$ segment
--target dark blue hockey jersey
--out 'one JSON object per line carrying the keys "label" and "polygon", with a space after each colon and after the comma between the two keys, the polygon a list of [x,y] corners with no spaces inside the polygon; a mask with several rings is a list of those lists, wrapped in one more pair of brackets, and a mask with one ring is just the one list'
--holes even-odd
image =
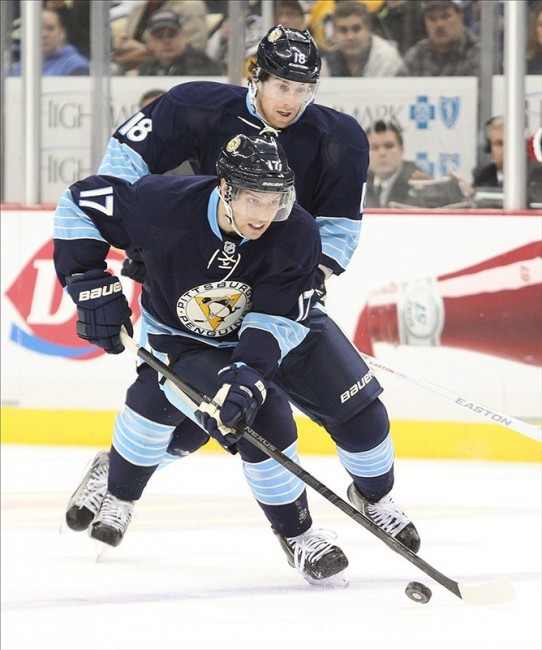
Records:
{"label": "dark blue hockey jersey", "polygon": [[308,330],[304,323],[313,300],[314,273],[321,255],[320,237],[313,217],[296,204],[288,220],[272,223],[264,234],[256,240],[226,237],[218,227],[217,218],[218,193],[216,177],[149,175],[133,184],[114,176],[90,176],[69,187],[70,200],[61,198],[55,216],[55,268],[62,286],[67,276],[91,269],[106,269],[105,259],[110,245],[125,249],[129,243],[140,248],[148,273],[141,297],[142,313],[152,346],[160,352],[173,353],[198,345],[235,346],[231,362],[241,361],[257,369],[267,378],[271,378],[283,357],[303,340]]}
{"label": "dark blue hockey jersey", "polygon": [[[196,81],[178,85],[133,116],[115,132],[109,144],[98,173],[123,177],[132,182],[150,173],[161,174],[176,167],[186,160],[195,161],[198,173],[214,175],[216,162],[221,146],[237,133],[255,135],[265,126],[253,107],[246,88],[214,82]],[[361,206],[369,159],[367,135],[353,117],[313,103],[289,126],[281,131],[278,140],[284,149],[296,177],[297,200],[316,220],[321,235],[323,255],[321,261],[336,274],[342,273],[347,266],[358,244],[361,224]]]}

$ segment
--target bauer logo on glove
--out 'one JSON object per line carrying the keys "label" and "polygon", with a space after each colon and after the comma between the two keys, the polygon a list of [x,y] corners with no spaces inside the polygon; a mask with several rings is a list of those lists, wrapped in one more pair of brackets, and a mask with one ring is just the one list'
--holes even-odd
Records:
{"label": "bauer logo on glove", "polygon": [[73,274],[66,279],[66,289],[77,306],[77,335],[82,339],[100,347],[110,354],[118,354],[125,350],[120,338],[120,328],[124,325],[129,335],[132,336],[133,330],[130,318],[132,312],[122,291],[122,286],[118,278],[100,270],[91,270],[84,273]]}
{"label": "bauer logo on glove", "polygon": [[120,280],[109,285],[93,288],[95,289],[81,291],[78,297],[78,301],[82,302],[95,299],[115,293],[122,292],[122,288]]}

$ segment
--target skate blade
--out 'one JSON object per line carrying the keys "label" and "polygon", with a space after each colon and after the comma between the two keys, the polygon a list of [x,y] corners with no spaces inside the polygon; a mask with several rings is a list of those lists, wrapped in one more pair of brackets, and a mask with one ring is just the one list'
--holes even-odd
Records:
{"label": "skate blade", "polygon": [[113,547],[98,540],[94,540],[95,561],[98,562],[105,557],[108,553]]}
{"label": "skate blade", "polygon": [[317,580],[305,574],[302,574],[305,580],[310,584],[315,587],[323,589],[344,589],[349,587],[349,580],[344,569],[339,573],[324,579]]}

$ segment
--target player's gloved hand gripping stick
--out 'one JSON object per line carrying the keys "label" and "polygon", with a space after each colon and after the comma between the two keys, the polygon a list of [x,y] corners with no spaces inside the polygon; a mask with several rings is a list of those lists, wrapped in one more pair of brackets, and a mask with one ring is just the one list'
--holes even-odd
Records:
{"label": "player's gloved hand gripping stick", "polygon": [[202,400],[195,414],[199,425],[224,448],[229,452],[243,434],[235,428],[253,424],[258,410],[265,400],[266,394],[266,386],[262,376],[255,370],[244,364],[230,364],[219,371],[218,375],[223,384],[216,394],[210,401]]}
{"label": "player's gloved hand gripping stick", "polygon": [[[300,479],[390,547],[394,551],[406,559],[459,598],[472,604],[485,605],[502,603],[511,601],[515,595],[513,586],[507,578],[501,577],[479,584],[461,584],[443,574],[383,530],[371,520],[358,511],[265,439],[247,425],[236,425],[235,429],[238,435],[248,440]],[[214,403],[208,396],[204,395],[146,349],[137,344],[123,328],[120,335],[122,343],[150,366],[165,377],[171,388],[195,409],[203,402],[220,409],[220,405]]]}

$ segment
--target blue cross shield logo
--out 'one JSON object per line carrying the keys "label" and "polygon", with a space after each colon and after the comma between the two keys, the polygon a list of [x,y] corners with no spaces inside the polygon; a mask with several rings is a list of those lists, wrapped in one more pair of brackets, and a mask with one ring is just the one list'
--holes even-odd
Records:
{"label": "blue cross shield logo", "polygon": [[441,97],[439,100],[439,112],[441,120],[447,128],[451,128],[454,125],[458,118],[460,109],[460,99],[457,95],[456,97]]}
{"label": "blue cross shield logo", "polygon": [[435,119],[435,106],[429,102],[428,96],[417,96],[415,104],[410,105],[409,110],[409,115],[410,119],[416,122],[416,129],[428,129],[430,122]]}

